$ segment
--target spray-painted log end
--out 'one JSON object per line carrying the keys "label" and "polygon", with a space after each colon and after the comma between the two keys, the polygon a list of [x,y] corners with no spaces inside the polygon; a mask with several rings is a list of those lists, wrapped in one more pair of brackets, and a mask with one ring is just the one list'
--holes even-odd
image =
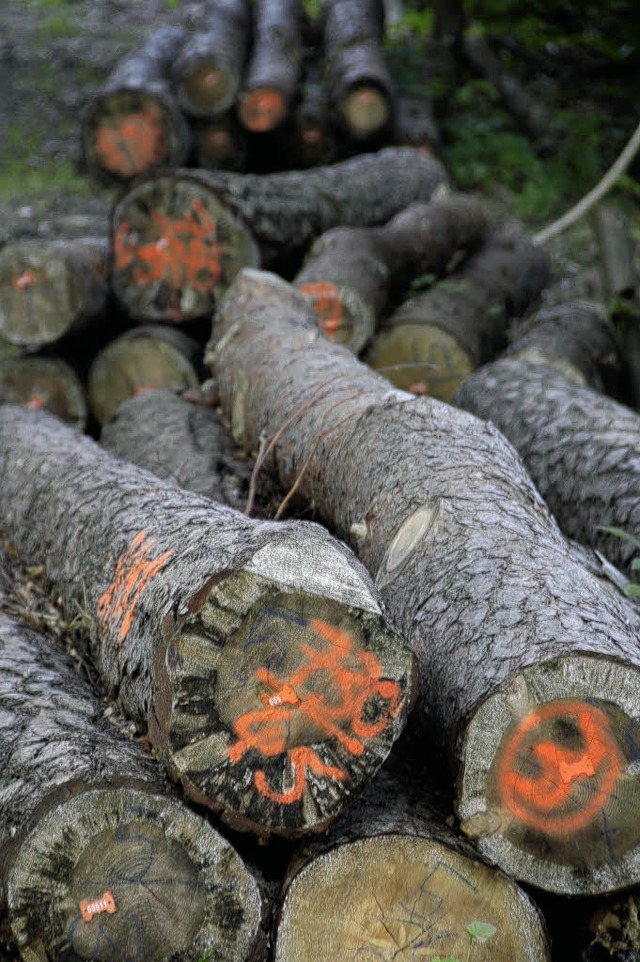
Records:
{"label": "spray-painted log end", "polygon": [[463,831],[475,840],[481,852],[518,879],[547,890],[567,894],[597,894],[637,884],[640,862],[640,828],[637,817],[639,792],[638,747],[640,743],[638,716],[639,670],[635,667],[603,658],[574,655],[524,668],[504,689],[487,699],[473,716],[466,731],[458,807]]}
{"label": "spray-painted log end", "polygon": [[87,401],[83,387],[78,376],[72,367],[60,358],[41,356],[26,356],[9,357],[0,363],[0,404],[17,404],[33,410],[46,410],[80,430],[84,429],[87,421],[88,411]]}

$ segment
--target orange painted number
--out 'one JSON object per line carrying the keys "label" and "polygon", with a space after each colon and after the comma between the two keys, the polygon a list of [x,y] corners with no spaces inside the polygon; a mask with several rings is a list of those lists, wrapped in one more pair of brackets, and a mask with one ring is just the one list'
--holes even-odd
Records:
{"label": "orange painted number", "polygon": [[110,623],[116,625],[118,641],[123,642],[126,638],[132,624],[136,608],[142,594],[151,581],[164,566],[173,553],[170,549],[157,557],[152,557],[155,540],[148,538],[145,531],[140,531],[127,549],[117,562],[113,580],[108,588],[98,601],[98,615],[104,635]]}
{"label": "orange painted number", "polygon": [[342,322],[342,306],[338,289],[332,282],[315,282],[301,285],[299,290],[311,299],[318,323],[326,336],[330,338],[334,337]]}

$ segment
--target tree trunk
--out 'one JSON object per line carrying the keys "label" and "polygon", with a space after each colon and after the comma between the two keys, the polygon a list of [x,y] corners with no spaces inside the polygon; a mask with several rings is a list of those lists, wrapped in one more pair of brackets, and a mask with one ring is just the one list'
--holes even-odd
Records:
{"label": "tree trunk", "polygon": [[456,271],[441,283],[406,301],[385,320],[382,330],[374,342],[367,360],[373,368],[384,371],[393,384],[417,394],[430,394],[443,400],[450,400],[458,384],[475,368],[493,358],[506,345],[506,330],[509,317],[521,315],[547,284],[549,276],[549,259],[547,254],[516,228],[501,228],[488,238],[483,246]]}
{"label": "tree trunk", "polygon": [[0,613],[0,884],[0,903],[8,912],[13,935],[26,962],[85,958],[196,962],[211,948],[217,957],[242,962],[262,956],[264,906],[259,886],[230,845],[214,828],[167,792],[156,764],[105,717],[104,706],[78,679],[71,659],[34,632]]}
{"label": "tree trunk", "polygon": [[164,479],[173,481],[180,486],[239,510],[247,503],[251,465],[248,460],[239,460],[236,444],[214,408],[187,400],[168,390],[152,390],[131,398],[120,405],[114,419],[104,426],[100,439],[102,445],[116,457],[130,461]]}
{"label": "tree trunk", "polygon": [[418,147],[436,154],[441,153],[442,145],[441,137],[431,101],[422,95],[405,93],[399,95],[396,100],[396,109],[393,132],[393,141],[396,145]]}
{"label": "tree trunk", "polygon": [[232,111],[213,119],[192,125],[196,167],[208,169],[220,169],[240,172],[246,168],[248,149],[245,133],[236,120]]}
{"label": "tree trunk", "polygon": [[229,110],[235,102],[248,53],[250,30],[250,12],[247,0],[208,0],[203,16],[192,35],[186,38],[171,66],[171,76],[177,101],[186,114],[196,117],[215,117]]}
{"label": "tree trunk", "polygon": [[328,86],[341,124],[349,137],[357,141],[363,141],[378,135],[392,123],[393,111],[391,82],[385,62],[383,49],[384,15],[381,0],[323,0],[322,11],[324,34],[324,53]]}
{"label": "tree trunk", "polygon": [[60,241],[26,240],[9,243],[0,251],[0,335],[11,343],[23,346],[41,346],[55,341],[94,320],[106,307],[108,288],[107,264],[109,251],[108,240],[99,238],[78,238]]}
{"label": "tree trunk", "polygon": [[464,831],[477,837],[480,850],[512,875],[543,888],[566,893],[596,892],[634,885],[639,879],[640,828],[635,813],[638,685],[640,681],[639,616],[617,592],[607,590],[577,563],[514,450],[494,428],[431,398],[416,399],[392,388],[344,349],[323,338],[299,293],[274,275],[245,270],[228,293],[218,313],[218,346],[209,356],[236,439],[248,450],[255,449],[262,431],[273,440],[268,467],[284,489],[295,488],[341,536],[351,537],[421,665],[421,703],[413,717],[440,750],[446,748],[458,779],[458,808]]}
{"label": "tree trunk", "polygon": [[301,73],[303,53],[301,26],[302,9],[299,0],[256,0],[254,11],[254,42],[238,104],[239,119],[245,128],[255,133],[266,133],[281,125],[287,116],[296,96]]}
{"label": "tree trunk", "polygon": [[410,205],[382,227],[360,228],[337,227],[322,235],[314,244],[294,282],[300,291],[309,297],[321,327],[327,336],[359,353],[371,338],[387,303],[390,288],[398,288],[413,275],[426,273],[442,274],[452,257],[461,249],[477,246],[482,240],[487,228],[486,220],[478,201],[460,194],[435,199],[428,204],[418,203]]}
{"label": "tree trunk", "polygon": [[60,358],[48,356],[19,355],[10,357],[0,362],[0,404],[18,404],[36,410],[43,409],[48,411],[82,431],[85,427],[88,414],[87,402],[84,389],[74,369],[65,361]]}
{"label": "tree trunk", "polygon": [[108,344],[95,358],[90,369],[88,379],[88,394],[92,410],[101,425],[108,423],[114,416],[120,404],[127,399],[150,390],[165,388],[180,390],[197,387],[199,383],[198,369],[201,363],[201,349],[197,342],[180,331],[156,325],[146,325],[128,331]]}
{"label": "tree trunk", "polygon": [[315,238],[335,225],[368,226],[383,223],[414,200],[428,201],[438,185],[446,181],[445,169],[438,161],[410,148],[390,148],[371,155],[361,155],[343,163],[301,171],[278,173],[267,176],[203,171],[181,171],[142,182],[128,192],[114,207],[112,290],[133,317],[148,320],[181,320],[212,315],[216,295],[226,288],[241,267],[257,265],[260,255],[253,238],[258,242],[264,262],[289,261],[301,256]]}
{"label": "tree trunk", "polygon": [[160,165],[177,165],[185,161],[189,151],[189,135],[188,126],[173,97],[169,81],[169,71],[185,39],[185,31],[180,27],[160,28],[151,34],[142,46],[123,59],[109,76],[102,90],[86,112],[82,129],[82,143],[84,160],[90,174],[108,182],[124,183]]}
{"label": "tree trunk", "polygon": [[325,827],[382,763],[404,722],[413,687],[413,658],[386,624],[366,573],[351,554],[316,524],[258,522],[112,458],[96,444],[45,415],[6,405],[0,409],[0,516],[5,533],[25,562],[45,565],[47,577],[68,608],[80,606],[90,624],[91,650],[106,687],[133,719],[149,725],[149,736],[170,770],[194,800],[223,810],[224,819],[237,828],[293,836]]}
{"label": "tree trunk", "polygon": [[346,959],[381,960],[415,956],[464,959],[469,947],[468,925],[480,919],[497,929],[483,957],[518,962],[548,962],[549,948],[538,910],[518,886],[499,871],[480,861],[471,846],[446,827],[444,810],[431,798],[431,786],[416,788],[413,766],[409,778],[399,779],[393,755],[390,766],[379,772],[364,794],[324,838],[304,846],[291,868],[278,921],[274,962],[316,962],[321,945],[323,962],[342,962]]}

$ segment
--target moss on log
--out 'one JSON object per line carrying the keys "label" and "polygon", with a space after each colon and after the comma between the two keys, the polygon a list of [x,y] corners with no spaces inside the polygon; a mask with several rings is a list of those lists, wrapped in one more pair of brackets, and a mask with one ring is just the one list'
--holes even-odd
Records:
{"label": "moss on log", "polygon": [[6,909],[14,938],[26,962],[74,959],[197,962],[208,950],[217,958],[242,962],[257,958],[264,943],[263,918],[265,908],[260,888],[229,843],[202,818],[187,809],[163,784],[157,764],[105,717],[104,705],[78,680],[72,660],[29,629],[0,613],[0,905]]}
{"label": "moss on log", "polygon": [[345,350],[322,337],[301,295],[275,275],[245,270],[229,291],[218,313],[217,347],[209,355],[237,441],[254,451],[262,432],[273,440],[272,456],[265,466],[286,491],[293,486],[340,535],[352,540],[421,664],[421,702],[413,717],[436,746],[445,750],[458,778],[458,808],[464,830],[475,837],[481,851],[515,877],[545,889],[568,893],[600,892],[637,884],[640,876],[640,831],[635,813],[638,795],[638,695],[640,678],[639,617],[625,599],[608,590],[578,564],[514,450],[494,428],[450,406],[393,389]]}
{"label": "moss on log", "polygon": [[25,562],[45,565],[47,577],[70,610],[80,605],[89,622],[92,653],[106,687],[134,720],[149,726],[149,736],[171,772],[193,799],[220,810],[234,828],[294,836],[326,826],[383,762],[404,723],[413,693],[414,659],[386,623],[368,576],[350,552],[316,524],[260,522],[158,479],[141,469],[113,458],[98,445],[45,414],[7,405],[0,408],[0,516],[5,534]]}

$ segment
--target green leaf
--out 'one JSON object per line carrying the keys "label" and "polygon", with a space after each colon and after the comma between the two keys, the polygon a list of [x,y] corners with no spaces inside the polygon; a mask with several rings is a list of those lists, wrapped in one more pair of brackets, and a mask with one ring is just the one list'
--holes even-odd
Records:
{"label": "green leaf", "polygon": [[630,584],[625,587],[624,591],[627,596],[632,597],[640,596],[640,584]]}
{"label": "green leaf", "polygon": [[496,933],[497,929],[491,923],[480,921],[474,921],[468,926],[466,930],[471,940],[474,940],[481,944],[483,944],[490,940]]}
{"label": "green leaf", "polygon": [[597,526],[597,530],[614,535],[633,544],[636,548],[640,550],[640,539],[631,534],[623,529],[612,526]]}
{"label": "green leaf", "polygon": [[635,571],[640,569],[640,558],[635,557],[637,558],[634,558],[631,564],[631,569]]}

